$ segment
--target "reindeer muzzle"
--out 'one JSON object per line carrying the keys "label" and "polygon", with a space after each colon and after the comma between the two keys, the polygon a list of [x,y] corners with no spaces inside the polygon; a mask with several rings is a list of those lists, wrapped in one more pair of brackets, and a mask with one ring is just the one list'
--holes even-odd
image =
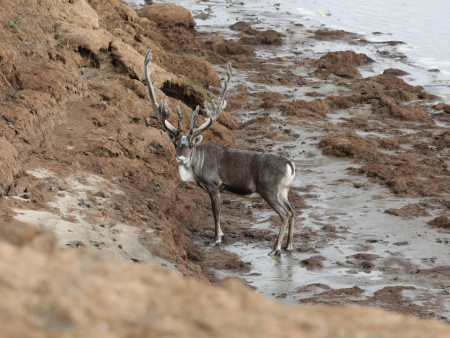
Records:
{"label": "reindeer muzzle", "polygon": [[177,156],[176,159],[177,164],[182,165],[184,165],[188,162],[187,161],[186,157],[182,156]]}

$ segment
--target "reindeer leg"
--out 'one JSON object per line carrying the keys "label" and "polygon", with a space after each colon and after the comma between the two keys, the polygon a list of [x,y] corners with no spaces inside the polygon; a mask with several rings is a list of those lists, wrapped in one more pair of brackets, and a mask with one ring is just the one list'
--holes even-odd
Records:
{"label": "reindeer leg", "polygon": [[281,219],[281,226],[279,234],[275,245],[273,250],[268,254],[271,256],[281,255],[281,245],[284,235],[285,230],[287,226],[288,220],[288,212],[281,201],[277,198],[270,194],[267,196],[261,195],[267,202],[279,215]]}
{"label": "reindeer leg", "polygon": [[280,198],[284,205],[286,210],[288,211],[289,225],[288,235],[288,239],[287,244],[285,248],[286,251],[292,251],[293,249],[293,244],[292,246],[293,238],[293,232],[295,216],[295,213],[289,202],[288,197],[288,190],[285,190],[280,194]]}
{"label": "reindeer leg", "polygon": [[289,219],[289,224],[288,237],[288,241],[285,250],[288,251],[293,251],[293,234],[294,222],[295,214],[292,210],[292,213]]}
{"label": "reindeer leg", "polygon": [[210,243],[210,247],[211,246],[221,245],[221,241],[223,236],[224,236],[220,226],[220,202],[221,204],[219,190],[215,187],[207,187],[206,191],[207,190],[211,200],[211,202],[213,214],[215,226],[215,236],[214,241]]}

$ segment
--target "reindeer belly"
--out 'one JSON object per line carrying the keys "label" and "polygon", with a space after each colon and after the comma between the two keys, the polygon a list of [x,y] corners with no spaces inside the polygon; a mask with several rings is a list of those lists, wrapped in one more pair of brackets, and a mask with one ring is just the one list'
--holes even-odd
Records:
{"label": "reindeer belly", "polygon": [[188,168],[182,165],[179,165],[179,174],[182,181],[189,182],[196,182],[196,177],[192,169],[192,167]]}
{"label": "reindeer belly", "polygon": [[255,192],[251,187],[235,187],[226,185],[222,185],[220,190],[224,192],[225,192],[245,197],[250,198],[259,198],[261,197],[259,193]]}

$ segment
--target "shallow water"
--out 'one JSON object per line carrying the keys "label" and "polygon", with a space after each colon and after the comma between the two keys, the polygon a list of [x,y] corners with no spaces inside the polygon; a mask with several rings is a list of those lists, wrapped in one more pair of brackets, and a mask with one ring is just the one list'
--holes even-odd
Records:
{"label": "shallow water", "polygon": [[301,3],[297,1],[284,2],[288,8],[295,8],[302,17],[321,22],[328,27],[341,29],[365,35],[373,41],[382,41],[387,39],[404,41],[406,45],[401,45],[399,49],[425,67],[430,68],[439,68],[446,76],[450,76],[450,47],[448,43],[450,39],[448,16],[450,12],[450,3],[446,0],[437,0],[429,2],[420,0],[378,0],[374,2],[351,0],[302,0]]}

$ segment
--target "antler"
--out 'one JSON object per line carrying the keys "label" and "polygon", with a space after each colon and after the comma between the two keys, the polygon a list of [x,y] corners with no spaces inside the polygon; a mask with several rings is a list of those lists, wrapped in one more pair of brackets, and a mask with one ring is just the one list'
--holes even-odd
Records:
{"label": "antler", "polygon": [[196,126],[199,112],[199,107],[198,105],[192,117],[189,133],[190,138],[194,138],[212,126],[219,116],[221,112],[226,106],[226,100],[224,100],[224,97],[231,79],[232,71],[231,63],[228,61],[226,73],[227,78],[223,82],[219,97],[216,100],[212,99],[211,103],[207,103],[204,107],[205,112],[208,117],[206,121],[199,127]]}
{"label": "antler", "polygon": [[172,112],[167,104],[167,100],[163,100],[161,99],[159,104],[157,103],[155,94],[154,90],[154,86],[156,86],[156,83],[152,83],[150,76],[154,69],[155,68],[148,69],[148,64],[152,59],[152,55],[151,50],[148,50],[145,57],[144,65],[145,75],[152,105],[157,119],[165,128],[168,132],[174,136],[176,136],[183,131],[182,128],[182,116],[181,111],[179,107],[177,107],[178,115],[178,130],[167,120],[170,116]]}

